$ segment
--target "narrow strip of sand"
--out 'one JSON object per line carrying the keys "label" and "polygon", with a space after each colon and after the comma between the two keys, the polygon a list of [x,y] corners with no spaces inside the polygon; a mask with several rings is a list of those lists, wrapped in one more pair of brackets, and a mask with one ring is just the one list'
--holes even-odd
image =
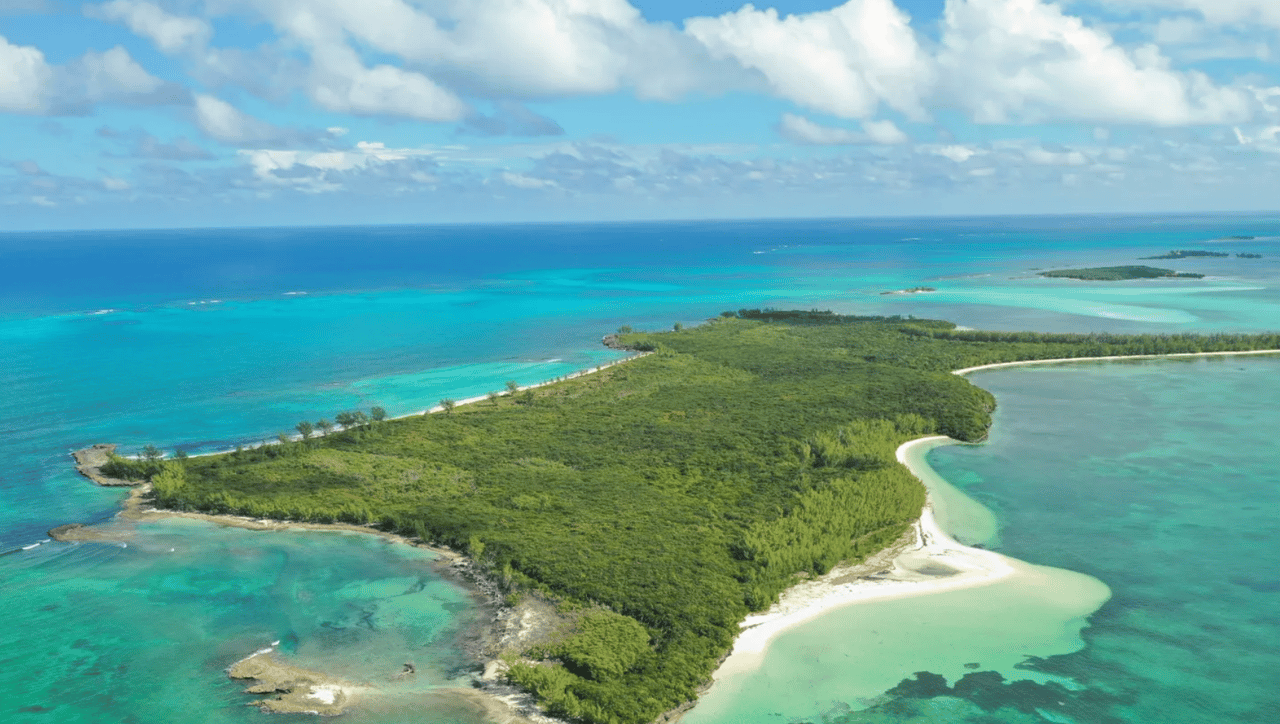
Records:
{"label": "narrow strip of sand", "polygon": [[1057,364],[1079,362],[1094,362],[1155,359],[1243,356],[1276,354],[1280,354],[1280,350],[1254,350],[1250,351],[1236,351],[1156,354],[1090,357],[1062,358],[996,363],[954,370],[952,374],[963,376],[973,372],[1012,367],[1048,364]]}
{"label": "narrow strip of sand", "polygon": [[[749,616],[741,622],[742,630],[732,650],[713,676],[717,680],[759,668],[769,644],[781,633],[819,617],[835,609],[866,602],[899,599],[991,584],[1014,575],[1041,575],[1039,567],[990,551],[961,544],[939,525],[934,509],[953,507],[956,503],[978,505],[942,481],[925,462],[925,453],[938,446],[960,443],[947,436],[930,436],[905,443],[896,450],[896,458],[927,486],[928,496],[920,519],[905,539],[859,566],[839,566],[820,578],[804,582],[785,590],[778,603],[764,613]],[[952,374],[965,375],[979,371],[1032,365],[1153,359],[1238,356],[1280,354],[1280,350],[1260,350],[1046,359],[990,364],[954,370]]]}
{"label": "narrow strip of sand", "polygon": [[[764,613],[746,617],[741,624],[743,628],[731,653],[713,675],[719,679],[758,668],[771,641],[784,631],[814,619],[834,609],[865,602],[897,599],[990,584],[1014,574],[1027,567],[1024,563],[991,551],[969,547],[956,541],[938,525],[933,512],[935,490],[930,488],[928,501],[917,524],[898,545],[856,567],[839,566],[820,578],[799,584],[785,591],[778,603]],[[924,453],[936,446],[956,442],[944,436],[932,436],[905,443],[897,449],[897,459],[925,482],[932,476],[922,471]]]}

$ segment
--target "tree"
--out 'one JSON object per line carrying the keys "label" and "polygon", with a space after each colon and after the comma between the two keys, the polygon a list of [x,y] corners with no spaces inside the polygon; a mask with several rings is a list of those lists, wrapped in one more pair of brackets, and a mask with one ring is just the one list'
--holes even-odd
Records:
{"label": "tree", "polygon": [[356,411],[352,413],[352,421],[354,426],[366,426],[370,424],[370,421],[368,415],[362,411]]}
{"label": "tree", "polygon": [[387,417],[387,412],[382,406],[375,406],[371,408],[369,415],[373,422],[383,422]]}
{"label": "tree", "polygon": [[321,430],[323,435],[328,435],[332,431],[334,427],[333,423],[324,418],[316,422],[315,427]]}
{"label": "tree", "polygon": [[454,400],[446,398],[441,400],[439,404],[447,414],[451,414],[456,404]]}
{"label": "tree", "polygon": [[338,425],[345,429],[353,427],[358,422],[354,412],[343,411],[335,416],[335,420]]}
{"label": "tree", "polygon": [[287,444],[290,440],[288,434],[282,431],[277,435],[278,442],[282,445]]}
{"label": "tree", "polygon": [[500,393],[495,391],[488,392],[487,398],[492,404],[496,406],[501,395]]}
{"label": "tree", "polygon": [[681,322],[676,322],[673,326],[673,331],[680,332],[683,328],[683,326]]}
{"label": "tree", "polygon": [[149,462],[155,462],[161,460],[164,456],[163,451],[153,445],[148,445],[142,449],[141,458]]}
{"label": "tree", "polygon": [[174,455],[174,458],[180,460],[184,460],[189,457],[188,453],[184,450],[177,450]]}
{"label": "tree", "polygon": [[309,439],[315,430],[315,426],[311,423],[307,421],[303,421],[298,423],[295,427],[304,440]]}
{"label": "tree", "polygon": [[510,380],[505,383],[506,391],[507,389],[508,394],[513,394],[519,391],[520,385],[515,380]]}
{"label": "tree", "polygon": [[624,325],[618,328],[618,334],[628,334],[633,332],[632,327],[628,325]]}

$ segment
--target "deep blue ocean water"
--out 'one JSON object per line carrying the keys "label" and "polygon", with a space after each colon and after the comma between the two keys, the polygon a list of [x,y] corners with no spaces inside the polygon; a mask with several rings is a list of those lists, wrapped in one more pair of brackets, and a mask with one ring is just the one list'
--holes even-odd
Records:
{"label": "deep blue ocean water", "polygon": [[[615,358],[598,340],[621,325],[657,329],[743,307],[829,308],[846,313],[935,316],[976,328],[1081,331],[1236,331],[1280,329],[1280,217],[1256,215],[772,221],[0,234],[0,520],[0,566],[4,613],[0,629],[0,716],[6,721],[246,721],[260,717],[221,672],[225,665],[274,640],[297,642],[285,651],[302,665],[352,666],[349,676],[373,683],[408,657],[427,662],[424,688],[466,685],[468,674],[451,641],[470,611],[465,593],[431,574],[427,556],[368,537],[305,533],[272,536],[176,522],[138,527],[131,544],[36,544],[53,525],[109,519],[123,494],[94,487],[72,471],[67,452],[99,441],[200,452],[252,443],[344,409],[382,405],[395,415],[500,388],[506,380],[536,382]],[[1208,274],[1204,280],[1093,284],[1035,277],[1036,268],[1119,264],[1182,247],[1263,253],[1263,260],[1227,258],[1155,262]],[[1073,568],[1053,555],[1063,544],[1053,536],[1018,535],[1020,515],[1056,515],[1031,494],[997,506],[1012,556]],[[1123,401],[1142,381],[1079,376],[1061,384],[1106,385]],[[451,702],[439,702],[433,722],[467,722],[476,716]],[[1219,406],[1196,401],[1196,424],[1214,428]],[[924,285],[938,288],[935,294],[883,296],[880,292]],[[1017,473],[983,469],[984,486],[1004,477],[1031,486]],[[356,716],[366,721],[400,721],[384,711]],[[1103,609],[1099,616],[1132,628],[1132,621]],[[1192,504],[1186,526],[1202,525]],[[1188,625],[1175,616],[1151,626]],[[1218,452],[1234,438],[1213,437]]]}

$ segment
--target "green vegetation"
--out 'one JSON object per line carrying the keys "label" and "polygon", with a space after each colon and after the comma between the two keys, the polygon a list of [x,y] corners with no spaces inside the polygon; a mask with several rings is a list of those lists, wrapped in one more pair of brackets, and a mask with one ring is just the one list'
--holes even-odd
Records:
{"label": "green vegetation", "polygon": [[1179,259],[1199,257],[1229,257],[1231,254],[1224,252],[1217,252],[1202,250],[1174,250],[1162,255],[1147,257],[1143,257],[1142,260],[1171,259]]}
{"label": "green vegetation", "polygon": [[1262,254],[1252,253],[1238,253],[1235,255],[1239,258],[1256,259],[1262,258]]}
{"label": "green vegetation", "polygon": [[821,311],[740,310],[696,328],[675,332],[622,334],[618,344],[655,353],[590,375],[438,414],[357,426],[320,437],[159,465],[150,475],[158,506],[294,520],[367,524],[468,552],[512,600],[537,595],[580,614],[558,637],[527,652],[508,674],[554,714],[594,724],[641,724],[693,698],[729,649],[745,614],[765,608],[800,578],[825,572],[842,560],[860,560],[894,542],[921,513],[924,488],[893,456],[900,443],[931,433],[975,442],[985,436],[995,399],[949,370],[988,363],[1040,358],[1278,348],[1280,336],[1045,335],[957,331],[951,323],[927,320],[847,317]]}
{"label": "green vegetation", "polygon": [[1116,281],[1138,279],[1171,278],[1203,278],[1204,274],[1188,273],[1180,273],[1172,270],[1145,266],[1136,265],[1134,266],[1123,266],[1045,271],[1038,274],[1041,276],[1055,278],[1065,278],[1094,281]]}
{"label": "green vegetation", "polygon": [[881,295],[910,294],[936,292],[936,288],[925,286],[918,286],[907,289],[881,292]]}

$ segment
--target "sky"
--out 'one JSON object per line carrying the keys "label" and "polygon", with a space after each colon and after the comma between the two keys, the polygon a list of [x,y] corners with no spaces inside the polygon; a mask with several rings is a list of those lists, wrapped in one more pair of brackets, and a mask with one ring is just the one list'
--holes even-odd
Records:
{"label": "sky", "polygon": [[33,229],[1122,212],[1275,210],[1280,169],[1280,0],[780,0],[753,5],[724,0],[237,0],[0,0],[0,231]]}

